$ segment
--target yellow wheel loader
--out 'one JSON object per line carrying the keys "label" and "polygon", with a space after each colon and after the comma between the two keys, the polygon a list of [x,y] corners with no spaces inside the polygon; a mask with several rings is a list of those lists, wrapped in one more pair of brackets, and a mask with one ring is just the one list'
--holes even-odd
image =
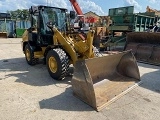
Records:
{"label": "yellow wheel loader", "polygon": [[[27,63],[30,65],[35,65],[39,59],[43,58],[47,66],[48,71],[51,77],[56,80],[62,80],[68,73],[69,65],[73,64],[75,68],[74,69],[73,77],[71,81],[74,95],[78,97],[90,105],[97,110],[104,107],[107,102],[111,100],[117,95],[117,96],[130,87],[139,82],[140,78],[138,67],[136,61],[134,57],[130,51],[126,51],[121,53],[116,54],[97,57],[97,53],[94,48],[93,43],[94,31],[90,30],[87,34],[85,40],[78,37],[79,33],[75,33],[74,31],[69,31],[66,22],[68,21],[68,17],[66,14],[67,10],[65,9],[53,7],[43,6],[33,6],[29,9],[30,13],[31,23],[31,28],[30,28],[24,32],[22,42],[22,48],[26,58]],[[75,12],[70,12],[70,18],[74,18],[75,14],[72,14]]]}

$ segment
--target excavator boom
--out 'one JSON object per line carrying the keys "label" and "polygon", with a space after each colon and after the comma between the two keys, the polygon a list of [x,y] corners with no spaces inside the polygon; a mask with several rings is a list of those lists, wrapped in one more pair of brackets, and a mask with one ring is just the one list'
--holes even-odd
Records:
{"label": "excavator boom", "polygon": [[78,2],[75,0],[69,0],[73,6],[78,15],[83,15],[83,13],[79,5],[78,6]]}

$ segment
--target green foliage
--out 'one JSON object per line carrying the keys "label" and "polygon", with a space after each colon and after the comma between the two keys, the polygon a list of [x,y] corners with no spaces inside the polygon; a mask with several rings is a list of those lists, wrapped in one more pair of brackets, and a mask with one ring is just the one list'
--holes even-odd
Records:
{"label": "green foliage", "polygon": [[22,10],[18,9],[14,11],[8,11],[6,12],[11,14],[11,19],[16,20],[28,20],[29,18],[29,13],[28,9],[24,9]]}

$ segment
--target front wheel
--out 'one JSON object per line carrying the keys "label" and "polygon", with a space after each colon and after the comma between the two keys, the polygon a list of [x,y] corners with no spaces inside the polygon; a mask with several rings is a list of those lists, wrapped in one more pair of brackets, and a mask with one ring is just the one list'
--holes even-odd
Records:
{"label": "front wheel", "polygon": [[25,51],[24,51],[27,63],[30,65],[35,65],[37,63],[38,59],[34,58],[34,54],[30,47],[29,48],[29,44],[28,43],[25,47]]}
{"label": "front wheel", "polygon": [[48,71],[51,77],[56,80],[61,80],[68,74],[69,68],[69,59],[67,55],[62,49],[58,48],[54,49],[53,49],[49,51],[46,58],[47,66]]}

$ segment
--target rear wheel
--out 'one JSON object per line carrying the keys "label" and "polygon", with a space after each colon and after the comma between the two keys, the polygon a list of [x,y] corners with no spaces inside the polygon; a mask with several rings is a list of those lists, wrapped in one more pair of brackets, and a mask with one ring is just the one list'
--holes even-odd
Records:
{"label": "rear wheel", "polygon": [[48,53],[46,58],[47,66],[48,71],[51,77],[56,80],[61,80],[68,74],[69,68],[69,59],[67,55],[62,49],[58,48],[52,50],[51,49]]}
{"label": "rear wheel", "polygon": [[34,58],[34,53],[30,48],[28,44],[25,46],[25,51],[24,51],[27,63],[30,65],[35,65],[37,63],[38,59]]}

